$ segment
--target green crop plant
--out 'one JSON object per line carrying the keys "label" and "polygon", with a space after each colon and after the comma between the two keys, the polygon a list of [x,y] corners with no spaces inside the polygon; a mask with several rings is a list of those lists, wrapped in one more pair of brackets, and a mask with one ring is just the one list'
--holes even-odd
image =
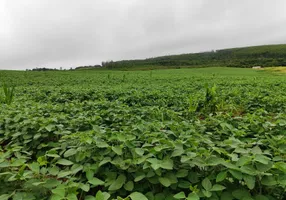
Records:
{"label": "green crop plant", "polygon": [[12,103],[14,96],[14,91],[15,87],[9,87],[5,82],[2,86],[2,90],[3,92],[1,96],[0,97],[0,101],[5,104],[10,105]]}
{"label": "green crop plant", "polygon": [[[6,82],[17,87],[17,101],[11,106],[0,105],[5,109],[0,109],[0,200],[7,200],[171,200],[286,200],[286,139],[285,135],[286,125],[286,76],[276,76],[247,69],[201,68],[199,69],[181,69],[153,71],[157,76],[150,77],[150,71],[129,71],[126,80],[122,82],[123,71],[86,70],[59,72],[30,72],[10,71],[0,72],[0,76]],[[191,93],[193,100],[188,100]]]}
{"label": "green crop plant", "polygon": [[123,82],[127,81],[126,80],[126,74],[123,74],[122,81]]}
{"label": "green crop plant", "polygon": [[191,97],[189,99],[189,111],[194,112],[200,112],[215,113],[222,104],[223,106],[223,103],[221,99],[218,95],[217,92],[217,88],[215,85],[211,87],[208,86],[208,84],[205,84],[204,89],[205,87],[205,93],[203,97],[197,97],[199,96]]}

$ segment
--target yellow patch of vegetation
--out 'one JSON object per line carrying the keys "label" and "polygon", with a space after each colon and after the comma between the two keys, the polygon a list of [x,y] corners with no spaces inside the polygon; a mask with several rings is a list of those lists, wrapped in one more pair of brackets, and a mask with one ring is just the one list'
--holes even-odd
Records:
{"label": "yellow patch of vegetation", "polygon": [[271,72],[286,73],[286,66],[283,66],[279,67],[269,67],[263,69]]}

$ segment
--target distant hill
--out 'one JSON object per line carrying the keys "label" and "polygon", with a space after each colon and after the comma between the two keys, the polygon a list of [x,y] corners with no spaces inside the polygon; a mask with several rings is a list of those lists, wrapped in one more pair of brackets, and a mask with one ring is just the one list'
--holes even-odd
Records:
{"label": "distant hill", "polygon": [[139,60],[127,60],[117,61],[103,62],[103,67],[110,69],[114,69],[147,68],[168,68],[191,67],[201,67],[218,66],[237,67],[241,67],[246,68],[254,66],[270,67],[275,66],[286,66],[286,44],[279,45],[271,45],[257,46],[237,48],[225,49],[220,50],[197,53],[192,53],[186,54],[157,57]]}
{"label": "distant hill", "polygon": [[100,65],[91,65],[89,66],[80,66],[75,68],[75,70],[79,70],[88,69],[95,69],[103,67]]}

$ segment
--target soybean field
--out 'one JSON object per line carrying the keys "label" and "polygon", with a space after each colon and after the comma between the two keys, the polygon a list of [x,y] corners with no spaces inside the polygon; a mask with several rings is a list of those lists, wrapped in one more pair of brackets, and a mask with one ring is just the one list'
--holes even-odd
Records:
{"label": "soybean field", "polygon": [[95,70],[61,71],[0,71],[0,200],[7,200],[124,200],[286,200],[286,78],[285,74],[260,70],[236,68],[208,68],[134,71]]}

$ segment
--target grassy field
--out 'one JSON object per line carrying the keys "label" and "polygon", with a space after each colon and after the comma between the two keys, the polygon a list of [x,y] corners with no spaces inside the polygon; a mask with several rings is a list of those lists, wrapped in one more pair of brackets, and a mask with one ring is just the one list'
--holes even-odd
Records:
{"label": "grassy field", "polygon": [[268,71],[269,72],[274,72],[279,74],[280,72],[280,74],[283,73],[283,74],[286,73],[286,67],[272,67],[270,68],[265,68],[264,70]]}
{"label": "grassy field", "polygon": [[0,71],[1,84],[5,83],[10,87],[15,86],[15,94],[11,104],[1,103],[0,118],[0,199],[27,200],[40,199],[65,200],[105,200],[110,199],[151,200],[172,200],[177,199],[200,200],[282,200],[286,198],[286,76],[264,70],[232,68],[195,68],[185,69],[138,71],[114,71],[94,70],[33,72],[15,71]]}

